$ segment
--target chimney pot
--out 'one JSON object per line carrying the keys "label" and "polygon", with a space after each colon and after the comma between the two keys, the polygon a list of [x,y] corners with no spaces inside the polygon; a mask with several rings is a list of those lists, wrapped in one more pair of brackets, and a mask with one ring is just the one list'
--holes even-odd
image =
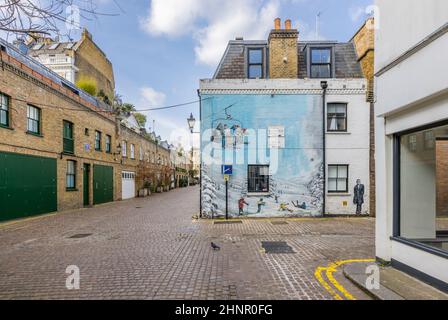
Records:
{"label": "chimney pot", "polygon": [[274,21],[275,30],[280,30],[281,28],[281,20],[280,18],[276,18]]}
{"label": "chimney pot", "polygon": [[285,22],[285,28],[286,30],[290,30],[292,26],[291,20],[289,19],[288,18]]}

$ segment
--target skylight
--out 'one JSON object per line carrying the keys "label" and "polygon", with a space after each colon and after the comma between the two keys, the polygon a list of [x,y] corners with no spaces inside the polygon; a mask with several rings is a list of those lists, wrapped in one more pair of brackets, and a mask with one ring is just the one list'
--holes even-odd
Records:
{"label": "skylight", "polygon": [[47,49],[51,50],[55,50],[59,45],[59,43],[54,43],[56,44],[53,44]]}
{"label": "skylight", "polygon": [[43,44],[36,44],[33,48],[33,50],[40,50],[43,46]]}

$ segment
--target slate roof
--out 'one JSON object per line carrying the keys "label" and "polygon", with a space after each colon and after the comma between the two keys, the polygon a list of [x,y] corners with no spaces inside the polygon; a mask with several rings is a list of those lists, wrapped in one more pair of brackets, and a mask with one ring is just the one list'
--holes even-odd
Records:
{"label": "slate roof", "polygon": [[[308,42],[299,42],[298,49],[298,56],[299,70],[298,79],[308,78],[307,55],[306,47],[310,46],[330,46],[334,48],[335,74],[335,78],[364,78],[360,64],[354,46],[353,42],[341,43],[330,41],[310,41]],[[267,41],[255,41],[234,40],[230,41],[213,78],[216,79],[243,79],[247,78],[246,63],[246,48],[255,46],[267,49],[268,45]]]}

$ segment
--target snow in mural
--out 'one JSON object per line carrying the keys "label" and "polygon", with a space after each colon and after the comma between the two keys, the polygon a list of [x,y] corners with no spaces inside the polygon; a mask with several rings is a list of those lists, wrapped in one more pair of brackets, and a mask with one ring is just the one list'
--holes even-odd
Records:
{"label": "snow in mural", "polygon": [[[321,216],[323,193],[322,111],[320,97],[307,95],[210,95],[205,98],[201,110],[202,118],[201,125],[202,139],[201,143],[202,155],[202,212],[204,216],[212,218],[225,216],[226,196],[225,182],[222,172],[222,164],[233,165],[233,173],[229,182],[229,216],[274,217]],[[250,173],[258,170],[262,174],[261,179]]]}

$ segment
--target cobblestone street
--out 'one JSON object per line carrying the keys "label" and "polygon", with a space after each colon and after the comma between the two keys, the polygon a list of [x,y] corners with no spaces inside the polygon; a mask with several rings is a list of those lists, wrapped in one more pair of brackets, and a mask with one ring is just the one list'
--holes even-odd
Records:
{"label": "cobblestone street", "polygon": [[[215,224],[211,221],[194,221],[191,217],[199,212],[198,196],[199,190],[196,186],[153,196],[148,198],[119,202],[89,209],[73,211],[0,225],[0,298],[5,299],[255,299],[333,299],[332,295],[315,279],[315,270],[320,266],[325,267],[335,261],[351,259],[365,259],[374,257],[374,219],[347,218],[290,220],[286,222],[265,220],[246,220],[239,224]],[[286,241],[295,253],[281,254],[270,254],[263,250],[262,241]],[[74,264],[80,268],[80,290],[66,290],[66,267]],[[339,272],[334,276],[356,299],[368,299],[365,295],[349,283]],[[221,251],[213,251],[210,245],[211,241],[221,246]]]}

